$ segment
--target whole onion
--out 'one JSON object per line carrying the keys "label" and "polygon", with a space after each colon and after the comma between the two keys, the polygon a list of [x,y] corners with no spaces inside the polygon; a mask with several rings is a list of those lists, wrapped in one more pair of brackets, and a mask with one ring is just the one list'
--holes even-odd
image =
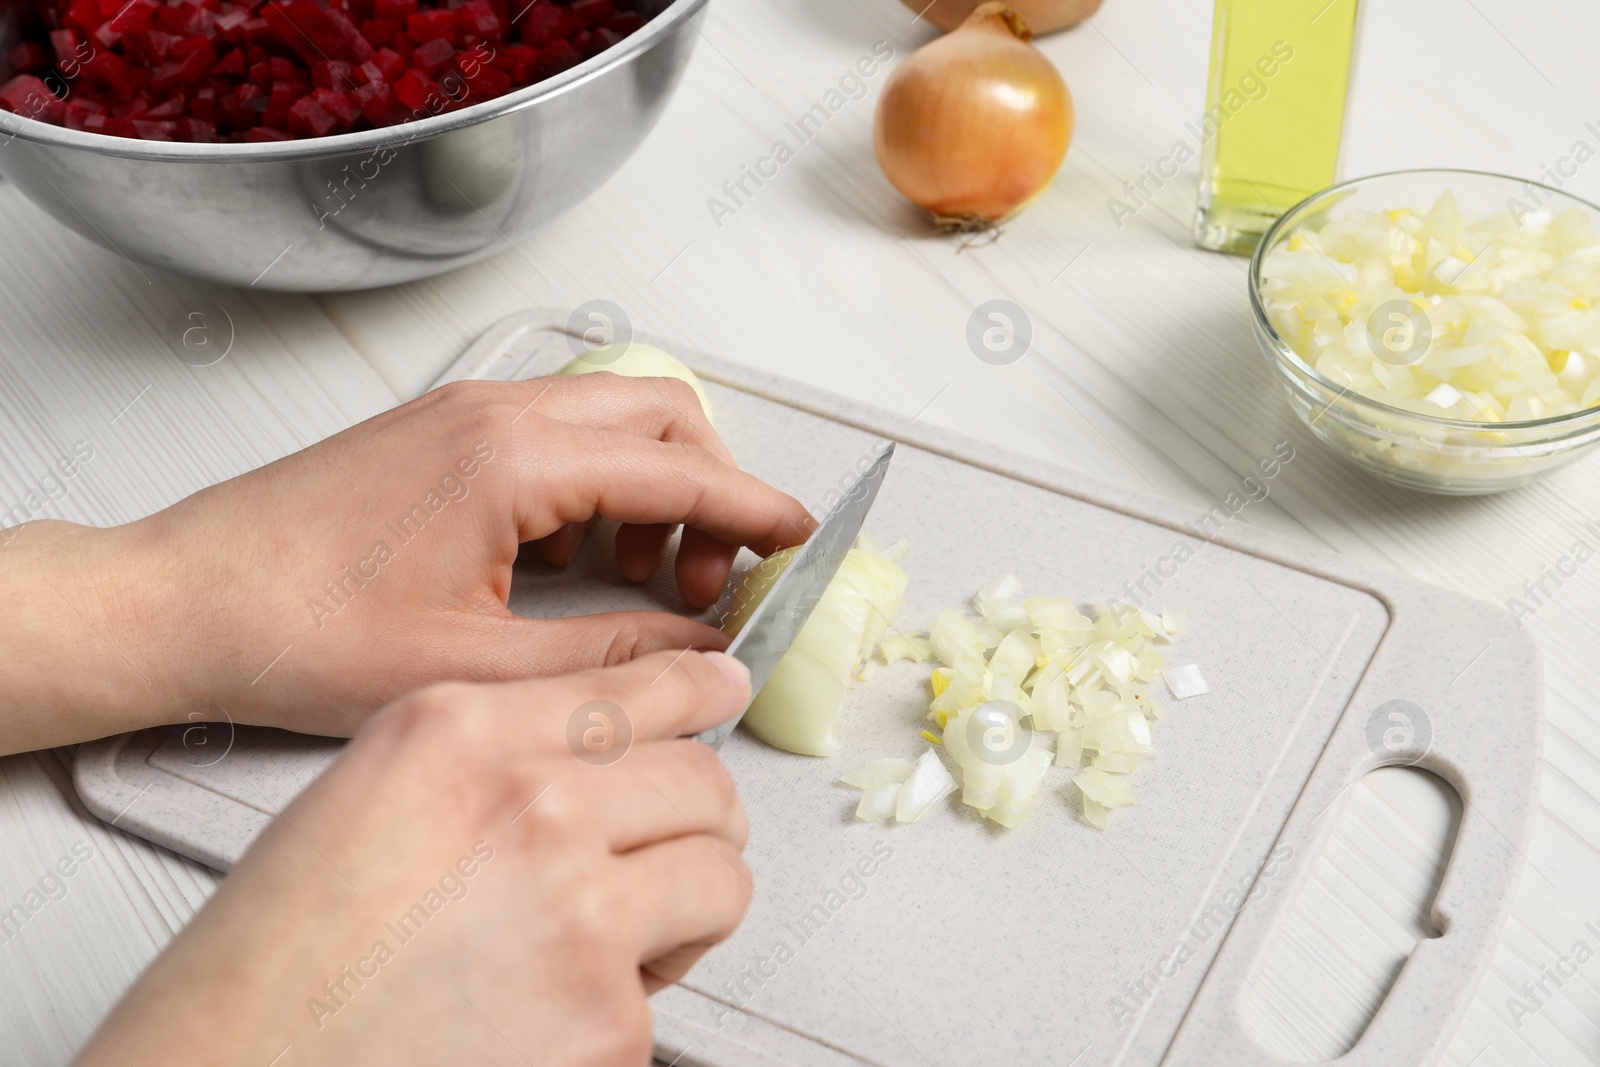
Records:
{"label": "whole onion", "polygon": [[[1076,25],[1093,14],[1100,8],[1102,0],[1010,0],[1010,5],[1036,34],[1046,34]],[[923,0],[902,0],[907,6],[919,12],[922,17],[941,30],[947,32],[959,26],[981,0],[935,0],[929,5]]]}
{"label": "whole onion", "polygon": [[1029,43],[1030,29],[1005,2],[990,0],[979,5],[955,31],[916,50],[889,78],[877,106],[874,125],[874,149],[885,176],[908,199],[930,212],[940,227],[963,231],[983,230],[1007,219],[1047,186],[1060,166],[1073,131],[1074,114],[1067,86],[1050,61]]}

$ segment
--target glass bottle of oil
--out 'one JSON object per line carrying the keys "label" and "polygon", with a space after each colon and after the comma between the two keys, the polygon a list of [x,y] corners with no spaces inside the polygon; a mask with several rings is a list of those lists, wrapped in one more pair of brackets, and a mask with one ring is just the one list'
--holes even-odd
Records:
{"label": "glass bottle of oil", "polygon": [[1202,154],[1194,240],[1203,248],[1248,255],[1277,217],[1300,200],[1335,181],[1356,40],[1358,0],[1216,0],[1206,113],[1201,122]]}

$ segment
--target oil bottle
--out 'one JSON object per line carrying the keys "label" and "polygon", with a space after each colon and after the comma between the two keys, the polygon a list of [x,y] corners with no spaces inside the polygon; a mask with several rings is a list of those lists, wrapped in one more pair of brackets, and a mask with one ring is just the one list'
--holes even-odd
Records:
{"label": "oil bottle", "polygon": [[1196,243],[1205,248],[1248,256],[1275,219],[1300,200],[1335,182],[1358,31],[1358,0],[1216,0],[1206,111],[1201,123],[1202,145],[1199,191],[1194,232]]}

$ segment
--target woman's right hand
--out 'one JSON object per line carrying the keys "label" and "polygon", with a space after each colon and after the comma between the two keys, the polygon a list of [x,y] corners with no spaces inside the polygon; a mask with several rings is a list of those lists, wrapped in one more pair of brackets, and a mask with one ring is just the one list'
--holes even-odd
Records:
{"label": "woman's right hand", "polygon": [[82,1054],[80,1064],[520,1064],[645,1066],[653,1043],[647,995],[683,976],[705,950],[732,933],[748,905],[753,881],[741,857],[748,827],[732,781],[715,752],[690,737],[735,715],[750,698],[748,672],[722,653],[656,652],[616,667],[511,683],[438,685],[393,703],[366,725],[333,766],[269,826],[202,911],[128,992]]}

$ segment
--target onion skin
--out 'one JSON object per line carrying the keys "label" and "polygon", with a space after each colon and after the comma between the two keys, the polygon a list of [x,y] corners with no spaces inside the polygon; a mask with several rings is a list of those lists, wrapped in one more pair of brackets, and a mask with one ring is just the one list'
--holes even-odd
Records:
{"label": "onion skin", "polygon": [[1073,131],[1074,115],[1068,87],[1049,60],[1028,42],[1029,30],[1005,4],[992,0],[976,8],[959,29],[918,49],[891,75],[878,102],[874,124],[874,148],[883,172],[895,188],[949,229],[982,230],[1008,218],[1049,184],[1063,159]]}
{"label": "onion skin", "polygon": [[[1036,34],[1046,34],[1074,26],[1096,13],[1100,8],[1102,0],[1008,0],[1010,6]],[[925,0],[903,0],[907,7],[919,12],[928,22],[944,32],[949,32],[961,24],[978,4],[980,0],[935,0],[924,12]]]}

